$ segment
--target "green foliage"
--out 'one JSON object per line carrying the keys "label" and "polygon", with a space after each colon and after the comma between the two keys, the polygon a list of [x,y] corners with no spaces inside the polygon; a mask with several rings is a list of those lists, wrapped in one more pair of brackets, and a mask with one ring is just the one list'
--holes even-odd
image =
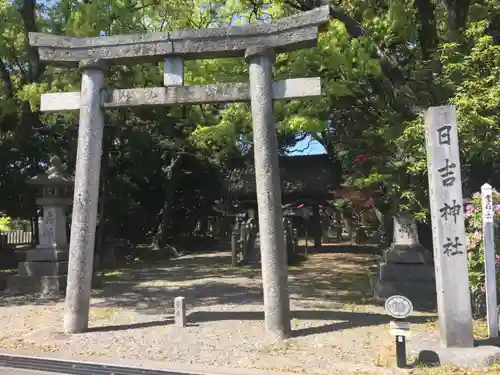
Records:
{"label": "green foliage", "polygon": [[[321,76],[323,96],[317,98],[274,103],[280,153],[307,134],[322,143],[345,174],[345,184],[364,191],[379,191],[383,193],[376,201],[387,215],[410,210],[422,221],[428,220],[428,192],[422,110],[431,105],[453,103],[457,106],[464,192],[475,191],[487,179],[498,180],[500,139],[500,1],[473,2],[465,9],[451,9],[460,2],[348,0],[331,4],[343,17],[332,19],[327,32],[321,34],[316,47],[278,55],[274,71],[276,79]],[[78,113],[41,114],[36,111],[41,93],[79,90],[79,74],[76,70],[46,66],[39,61],[36,52],[26,44],[28,31],[36,31],[79,36],[96,36],[102,31],[109,35],[244,24],[279,18],[294,13],[309,2],[270,1],[126,0],[115,2],[61,0],[53,2],[37,2],[32,15],[28,6],[33,2],[0,0],[0,135],[0,209],[12,216],[29,218],[34,215],[34,193],[25,184],[26,179],[40,171],[40,164],[55,152],[74,169],[78,118]],[[122,236],[151,237],[164,210],[172,209],[173,214],[193,220],[197,213],[210,211],[209,203],[221,195],[220,180],[233,163],[252,155],[253,142],[250,108],[248,104],[232,104],[112,111],[107,112],[102,170],[104,213],[101,219]],[[190,85],[220,82],[245,82],[249,73],[243,59],[188,61],[185,68],[185,82]],[[162,85],[162,64],[145,64],[139,66],[117,67],[109,74],[108,82],[114,89]],[[182,152],[194,157],[179,167],[173,178],[168,177],[168,166]],[[467,14],[464,26],[453,24],[449,11]],[[176,202],[169,208],[168,199]],[[176,199],[168,198],[172,190]],[[35,25],[28,22],[33,15]]]}
{"label": "green foliage", "polygon": [[10,217],[0,217],[0,232],[4,232],[9,231],[12,229],[11,224],[12,221]]}
{"label": "green foliage", "polygon": [[500,132],[500,45],[495,45],[493,37],[487,34],[488,20],[481,20],[470,24],[466,34],[470,39],[472,45],[468,54],[464,56],[460,53],[459,45],[453,44],[443,45],[444,73],[455,93],[451,100],[457,107],[460,131],[461,146],[468,160],[478,157],[485,161],[495,162],[499,160]]}

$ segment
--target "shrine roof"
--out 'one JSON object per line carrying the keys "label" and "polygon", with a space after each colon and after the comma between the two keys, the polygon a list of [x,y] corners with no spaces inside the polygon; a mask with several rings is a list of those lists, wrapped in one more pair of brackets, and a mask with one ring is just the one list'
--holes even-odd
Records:
{"label": "shrine roof", "polygon": [[[303,156],[281,156],[279,160],[282,194],[317,194],[336,189],[340,185],[342,178],[338,167],[331,161],[327,155],[307,155]],[[230,191],[234,195],[247,195],[256,193],[255,172],[253,163],[248,162],[243,166],[239,168],[234,168],[230,173],[226,181]]]}

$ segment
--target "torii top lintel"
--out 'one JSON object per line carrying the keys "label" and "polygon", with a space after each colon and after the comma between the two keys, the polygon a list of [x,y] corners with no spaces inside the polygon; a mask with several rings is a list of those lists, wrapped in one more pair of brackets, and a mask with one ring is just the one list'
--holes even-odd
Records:
{"label": "torii top lintel", "polygon": [[70,37],[39,33],[29,33],[29,39],[30,45],[38,48],[41,60],[58,64],[77,64],[80,60],[93,59],[106,60],[108,64],[118,64],[140,62],[162,61],[166,56],[179,55],[186,59],[196,59],[230,57],[243,57],[246,49],[251,46],[268,46],[274,48],[276,53],[289,52],[296,49],[314,47],[317,41],[318,32],[327,25],[329,18],[329,6],[322,6],[309,11],[278,20],[269,24],[256,24],[218,28],[196,29],[186,29],[165,33],[154,33],[93,37]]}

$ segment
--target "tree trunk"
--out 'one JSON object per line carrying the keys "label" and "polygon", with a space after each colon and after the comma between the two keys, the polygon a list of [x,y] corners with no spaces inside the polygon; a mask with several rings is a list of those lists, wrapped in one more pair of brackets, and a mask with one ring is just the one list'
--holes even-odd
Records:
{"label": "tree trunk", "polygon": [[160,249],[165,247],[168,241],[169,234],[169,228],[171,223],[172,209],[172,203],[175,193],[175,169],[181,157],[181,154],[177,154],[172,158],[169,166],[167,167],[165,175],[165,186],[164,205],[159,218],[159,223],[157,229],[155,241],[155,248]]}
{"label": "tree trunk", "polygon": [[461,38],[462,34],[465,29],[467,24],[467,20],[470,4],[470,0],[446,0],[446,4],[448,12],[448,37],[449,41],[455,42],[459,42]]}

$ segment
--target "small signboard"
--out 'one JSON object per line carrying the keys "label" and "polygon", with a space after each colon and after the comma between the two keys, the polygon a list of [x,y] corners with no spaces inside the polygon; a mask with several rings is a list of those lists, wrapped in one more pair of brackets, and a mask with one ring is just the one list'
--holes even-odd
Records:
{"label": "small signboard", "polygon": [[385,307],[386,312],[391,316],[397,319],[404,319],[410,315],[413,311],[413,305],[411,301],[407,298],[403,296],[399,295],[395,295],[390,297],[386,300]]}
{"label": "small signboard", "polygon": [[396,336],[403,336],[408,337],[410,334],[410,324],[409,322],[401,321],[391,321],[389,327],[391,335]]}
{"label": "small signboard", "polygon": [[488,184],[484,184],[481,189],[482,195],[483,220],[484,223],[493,223],[494,219],[494,212],[492,196],[492,187]]}

